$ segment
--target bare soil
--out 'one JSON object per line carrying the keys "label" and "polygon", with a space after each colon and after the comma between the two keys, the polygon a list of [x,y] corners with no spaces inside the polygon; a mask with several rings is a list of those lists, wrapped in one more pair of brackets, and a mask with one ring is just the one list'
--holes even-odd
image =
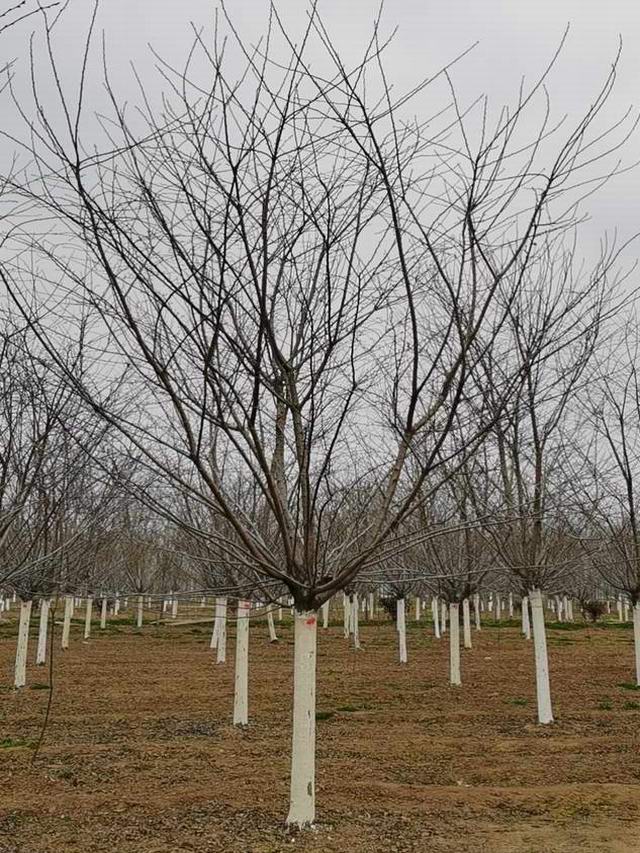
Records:
{"label": "bare soil", "polygon": [[319,641],[317,828],[291,836],[282,828],[287,809],[293,645],[291,624],[279,624],[280,643],[269,645],[266,624],[251,626],[250,725],[243,731],[230,725],[233,688],[233,630],[230,634],[226,666],[216,666],[208,647],[211,625],[146,626],[141,634],[123,623],[82,642],[80,623],[74,625],[70,650],[55,650],[52,714],[41,750],[31,766],[49,695],[47,668],[29,668],[27,689],[11,690],[15,632],[4,623],[0,637],[0,853],[274,853],[295,850],[313,853],[469,853],[638,853],[640,849],[640,692],[619,685],[633,681],[632,630],[615,627],[549,631],[550,666],[556,723],[545,728],[536,725],[532,645],[521,639],[517,627],[486,627],[474,637],[474,649],[463,655],[463,687],[451,688],[447,682],[447,641],[436,641],[425,624],[409,627],[409,664],[398,665],[394,625],[384,621],[361,627],[362,651],[350,650],[339,625],[322,632]]}

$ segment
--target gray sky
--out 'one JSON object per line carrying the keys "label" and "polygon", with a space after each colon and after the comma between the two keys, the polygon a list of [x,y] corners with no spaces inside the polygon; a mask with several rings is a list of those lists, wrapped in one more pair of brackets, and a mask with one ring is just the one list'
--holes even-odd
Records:
{"label": "gray sky", "polygon": [[[387,0],[383,18],[386,30],[399,29],[387,56],[387,70],[400,90],[438,69],[476,41],[480,43],[452,72],[457,89],[463,99],[486,93],[495,107],[514,98],[522,75],[531,81],[541,72],[560,40],[567,24],[571,24],[568,41],[548,83],[555,117],[567,113],[577,119],[592,100],[609,69],[621,35],[624,47],[619,77],[608,115],[613,119],[635,102],[640,78],[640,4],[633,0],[492,0]],[[170,61],[183,61],[191,39],[190,20],[203,26],[211,22],[215,4],[206,0],[102,0],[97,27],[105,32],[111,75],[122,98],[137,99],[128,61],[133,60],[148,80],[153,81],[148,42]],[[640,170],[613,181],[588,206],[594,218],[586,233],[595,240],[602,230],[617,228],[624,238],[640,226]],[[366,42],[379,0],[320,0],[319,9],[343,56],[357,56]],[[90,5],[89,0],[73,0],[57,37],[66,78],[73,81]],[[228,11],[242,33],[254,41],[263,30],[268,6],[266,0],[227,0]],[[0,47],[4,58],[15,57],[17,78],[26,70],[26,39],[38,23],[33,19],[1,35]],[[305,0],[279,0],[278,9],[294,33],[305,26]],[[627,163],[640,157],[639,135],[635,135],[623,153]],[[636,258],[639,249],[635,248],[627,256]]]}

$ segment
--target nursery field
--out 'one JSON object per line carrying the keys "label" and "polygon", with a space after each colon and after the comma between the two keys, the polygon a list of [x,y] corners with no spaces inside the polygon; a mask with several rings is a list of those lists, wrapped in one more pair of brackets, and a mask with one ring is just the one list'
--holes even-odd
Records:
{"label": "nursery field", "polygon": [[322,853],[418,853],[478,853],[637,853],[640,849],[640,693],[632,690],[633,652],[631,627],[549,627],[549,656],[556,723],[548,728],[536,725],[532,648],[515,626],[487,627],[473,635],[474,649],[463,653],[461,688],[448,686],[448,643],[433,639],[430,626],[408,627],[409,663],[398,665],[394,625],[384,622],[360,626],[362,650],[351,649],[338,624],[320,633],[318,651],[317,828],[290,837],[282,827],[287,810],[291,723],[292,627],[278,624],[279,644],[269,645],[266,624],[252,625],[250,647],[250,726],[241,730],[230,725],[233,693],[233,628],[226,665],[216,666],[209,648],[210,624],[146,626],[141,634],[122,622],[83,643],[80,625],[74,625],[69,651],[55,649],[53,702],[44,744],[31,765],[49,694],[47,667],[29,667],[27,688],[11,689],[15,640],[4,622],[0,641],[0,853],[277,853],[294,850]]}

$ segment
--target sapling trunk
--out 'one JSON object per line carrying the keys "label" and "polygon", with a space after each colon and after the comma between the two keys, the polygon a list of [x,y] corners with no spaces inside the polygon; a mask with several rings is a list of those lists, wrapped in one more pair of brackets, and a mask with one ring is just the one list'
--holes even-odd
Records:
{"label": "sapling trunk", "polygon": [[41,599],[40,603],[39,626],[38,639],[36,657],[36,665],[44,665],[46,661],[47,635],[50,606],[50,601],[47,599]]}
{"label": "sapling trunk", "polygon": [[462,603],[463,613],[463,626],[464,648],[468,649],[472,648],[471,630],[470,607],[469,600],[465,598]]}
{"label": "sapling trunk", "polygon": [[461,683],[460,660],[460,642],[459,619],[459,607],[458,603],[450,603],[449,608],[449,631],[450,653],[450,684],[458,687]]}
{"label": "sapling trunk", "polygon": [[315,736],[316,714],[316,673],[317,617],[315,612],[296,611],[294,618],[294,671],[293,718],[290,796],[290,807],[286,825],[302,828],[311,825],[315,818]]}
{"label": "sapling trunk", "polygon": [[533,630],[536,676],[536,686],[539,724],[547,724],[553,722],[550,688],[546,636],[542,595],[540,589],[532,589],[528,597],[531,603],[531,618]]}
{"label": "sapling trunk", "polygon": [[20,602],[20,611],[16,653],[15,662],[14,687],[17,689],[24,687],[26,683],[26,670],[28,647],[29,629],[32,606],[32,600]]}
{"label": "sapling trunk", "polygon": [[106,628],[107,614],[107,599],[103,598],[101,604],[100,629],[104,630]]}
{"label": "sapling trunk", "polygon": [[399,652],[399,660],[401,664],[407,663],[406,625],[405,608],[405,599],[403,598],[397,600],[396,607],[396,625],[398,634]]}
{"label": "sapling trunk", "polygon": [[65,596],[65,602],[63,620],[63,627],[61,641],[61,646],[64,650],[68,649],[69,644],[71,617],[73,606],[73,598],[69,596]]}
{"label": "sapling trunk", "polygon": [[248,725],[248,666],[250,601],[239,600],[237,604],[235,672],[233,721],[233,725]]}

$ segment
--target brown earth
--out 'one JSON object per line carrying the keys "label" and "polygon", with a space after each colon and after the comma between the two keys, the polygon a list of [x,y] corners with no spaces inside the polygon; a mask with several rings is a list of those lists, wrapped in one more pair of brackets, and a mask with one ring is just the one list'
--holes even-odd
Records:
{"label": "brown earth", "polygon": [[633,679],[632,631],[615,627],[549,631],[549,651],[556,723],[546,728],[536,725],[531,645],[522,640],[516,627],[484,628],[463,658],[463,687],[447,686],[447,643],[434,640],[427,626],[409,627],[409,664],[396,664],[395,633],[391,622],[362,626],[362,651],[350,650],[338,624],[321,634],[319,646],[317,828],[299,835],[288,836],[282,825],[287,810],[292,654],[291,626],[279,625],[280,643],[270,646],[264,623],[251,628],[250,725],[245,731],[232,728],[233,639],[230,635],[228,664],[216,667],[208,647],[210,625],[146,626],[141,635],[122,624],[84,643],[76,624],[68,652],[55,651],[52,715],[41,751],[30,766],[48,698],[46,668],[29,667],[29,688],[10,690],[16,631],[4,624],[0,644],[0,853],[267,853],[296,850],[312,853],[403,853],[407,851],[430,853],[637,853],[640,849],[640,693],[618,685]]}

